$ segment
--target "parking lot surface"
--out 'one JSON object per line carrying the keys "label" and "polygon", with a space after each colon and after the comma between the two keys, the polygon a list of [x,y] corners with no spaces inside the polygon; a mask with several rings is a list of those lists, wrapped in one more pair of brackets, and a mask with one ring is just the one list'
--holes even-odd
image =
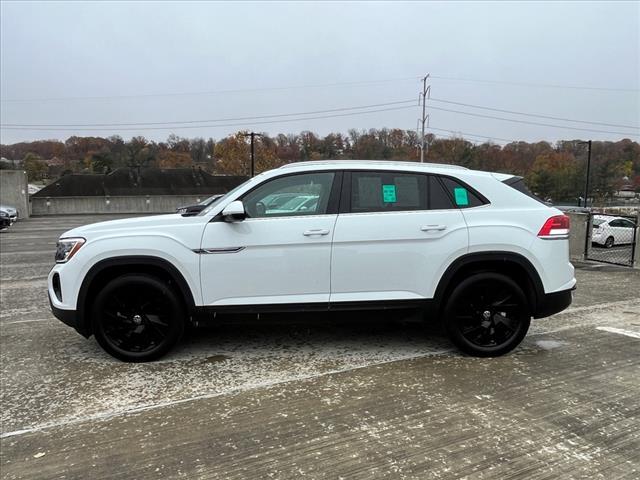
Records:
{"label": "parking lot surface", "polygon": [[57,235],[75,226],[111,217],[68,216],[27,219],[0,233],[0,319],[1,399],[0,470],[1,478],[221,478],[516,478],[539,479],[564,478],[640,478],[640,270],[593,264],[579,265],[574,303],[566,312],[535,322],[523,344],[514,353],[494,360],[461,356],[433,329],[424,329],[414,318],[370,314],[287,316],[225,322],[190,334],[170,356],[151,364],[124,364],[106,355],[92,339],[86,340],[51,316],[46,293],[46,276],[52,265]]}

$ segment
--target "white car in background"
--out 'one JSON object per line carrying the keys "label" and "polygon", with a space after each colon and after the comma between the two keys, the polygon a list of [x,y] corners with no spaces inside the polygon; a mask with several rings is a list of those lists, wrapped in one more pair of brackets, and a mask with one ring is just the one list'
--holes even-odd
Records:
{"label": "white car in background", "polygon": [[319,199],[318,195],[298,195],[277,208],[273,209],[267,209],[266,214],[290,214],[296,212],[315,211]]}
{"label": "white car in background", "polygon": [[594,215],[592,237],[592,243],[600,245],[610,249],[613,245],[631,244],[634,240],[635,236],[636,224],[627,218],[598,215]]}

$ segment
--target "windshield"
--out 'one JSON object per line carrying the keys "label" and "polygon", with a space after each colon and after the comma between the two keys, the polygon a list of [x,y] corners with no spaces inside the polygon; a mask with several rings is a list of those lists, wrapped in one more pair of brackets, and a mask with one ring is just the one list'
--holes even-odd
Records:
{"label": "windshield", "polygon": [[207,215],[211,210],[215,206],[224,199],[226,199],[234,194],[253,179],[248,179],[248,180],[239,185],[222,196],[206,208],[201,211],[198,215],[201,216]]}
{"label": "windshield", "polygon": [[218,201],[224,195],[216,194],[211,196],[199,203],[199,205],[205,205],[205,206],[212,202],[214,203]]}
{"label": "windshield", "polygon": [[604,219],[594,219],[593,221],[593,225],[596,226],[598,226],[606,222],[605,221]]}
{"label": "windshield", "polygon": [[530,192],[525,183],[523,178],[518,176],[514,176],[510,178],[503,181],[503,183],[507,185],[525,195],[541,203],[545,204],[545,202],[539,198],[534,194]]}

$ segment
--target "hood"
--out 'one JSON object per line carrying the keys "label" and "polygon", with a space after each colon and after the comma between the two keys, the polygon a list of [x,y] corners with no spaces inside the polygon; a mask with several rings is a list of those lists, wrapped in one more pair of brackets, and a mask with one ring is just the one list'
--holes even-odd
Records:
{"label": "hood", "polygon": [[203,221],[201,217],[183,217],[179,214],[169,214],[140,217],[136,217],[124,219],[107,221],[91,224],[75,228],[62,234],[60,238],[79,237],[88,238],[110,233],[116,233],[124,231],[133,231],[161,229],[164,227],[175,227],[177,223],[184,222],[192,222],[194,223]]}
{"label": "hood", "polygon": [[16,208],[4,205],[0,205],[0,210],[3,210],[10,213],[15,213],[17,212]]}

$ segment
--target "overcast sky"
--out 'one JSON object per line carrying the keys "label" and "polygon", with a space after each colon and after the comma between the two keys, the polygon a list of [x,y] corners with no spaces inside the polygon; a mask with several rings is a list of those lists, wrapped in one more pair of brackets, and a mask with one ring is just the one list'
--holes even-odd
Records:
{"label": "overcast sky", "polygon": [[[1,143],[50,138],[64,139],[72,135],[141,135],[154,140],[164,140],[170,134],[219,138],[243,128],[275,134],[310,130],[320,134],[381,127],[414,129],[422,108],[417,106],[420,78],[429,72],[432,101],[427,101],[431,127],[492,138],[499,143],[512,140],[592,139],[597,140],[640,139],[640,122],[640,2],[575,2],[470,2],[466,3],[410,2],[191,3],[185,2],[1,2],[1,124],[28,125],[85,125],[64,130],[1,130]],[[298,120],[299,116],[215,122],[193,128],[150,129],[159,125],[94,127],[87,124],[185,122],[332,110],[383,104],[392,105],[310,114],[305,117],[360,113],[356,115]],[[619,133],[601,133],[511,122],[438,110],[434,107],[483,115]],[[606,126],[519,115],[435,101],[435,99],[506,110],[622,126]],[[440,137],[449,133],[433,130]]]}

